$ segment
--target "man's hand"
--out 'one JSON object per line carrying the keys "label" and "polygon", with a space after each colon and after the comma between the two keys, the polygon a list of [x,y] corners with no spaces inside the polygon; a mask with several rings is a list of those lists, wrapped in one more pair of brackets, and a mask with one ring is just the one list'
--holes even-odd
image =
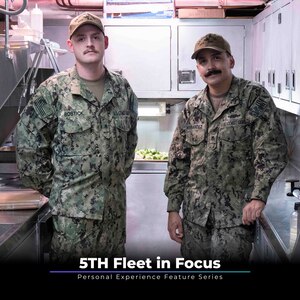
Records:
{"label": "man's hand", "polygon": [[255,199],[253,199],[244,207],[243,212],[243,214],[242,221],[244,225],[249,225],[253,223],[256,219],[260,217],[261,213],[263,210],[265,206],[265,204],[263,201]]}
{"label": "man's hand", "polygon": [[171,239],[179,243],[183,243],[182,242],[183,233],[182,220],[178,212],[169,212],[168,223],[168,228],[169,234]]}

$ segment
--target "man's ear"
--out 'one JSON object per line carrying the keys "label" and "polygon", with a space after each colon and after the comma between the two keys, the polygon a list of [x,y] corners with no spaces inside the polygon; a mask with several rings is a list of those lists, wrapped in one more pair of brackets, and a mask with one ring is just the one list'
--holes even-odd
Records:
{"label": "man's ear", "polygon": [[72,51],[73,53],[73,44],[71,40],[69,39],[68,38],[67,43],[68,47],[71,53]]}
{"label": "man's ear", "polygon": [[109,40],[107,36],[104,36],[105,49],[107,49],[109,44]]}
{"label": "man's ear", "polygon": [[230,67],[231,69],[234,68],[235,62],[234,58],[231,56],[230,59]]}

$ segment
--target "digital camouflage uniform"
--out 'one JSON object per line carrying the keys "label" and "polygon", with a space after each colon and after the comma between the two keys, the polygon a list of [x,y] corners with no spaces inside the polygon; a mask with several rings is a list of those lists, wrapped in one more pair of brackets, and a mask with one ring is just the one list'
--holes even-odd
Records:
{"label": "digital camouflage uniform", "polygon": [[[276,112],[276,108],[268,92],[261,85],[239,78],[233,77],[232,84],[226,97],[215,114],[207,94],[207,87],[188,101],[179,119],[170,148],[168,172],[165,181],[165,192],[168,198],[168,211],[179,211],[182,204],[183,216],[184,236],[182,246],[182,255],[192,258],[222,258],[226,260],[243,259],[249,256],[254,235],[253,226],[242,226],[242,212],[245,205],[252,199],[260,199],[266,203],[271,186],[276,178],[286,165],[287,155],[286,143],[279,117]],[[211,240],[207,241],[206,231],[211,235]],[[226,235],[227,239],[222,241]]]}
{"label": "digital camouflage uniform", "polygon": [[23,184],[36,190],[48,197],[52,211],[55,231],[53,237],[52,248],[54,255],[68,256],[72,250],[71,256],[98,255],[114,256],[124,254],[126,206],[125,179],[130,175],[137,141],[136,127],[137,119],[137,99],[127,81],[121,76],[106,70],[104,92],[101,101],[97,100],[80,79],[74,67],[54,76],[42,83],[22,113],[20,121],[17,126],[17,163]]}

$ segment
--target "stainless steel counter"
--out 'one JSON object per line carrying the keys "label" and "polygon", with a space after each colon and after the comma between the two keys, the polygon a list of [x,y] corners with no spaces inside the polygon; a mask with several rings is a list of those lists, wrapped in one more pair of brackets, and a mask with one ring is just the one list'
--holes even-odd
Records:
{"label": "stainless steel counter", "polygon": [[[167,218],[166,209],[167,199],[163,193],[163,184],[168,162],[154,161],[136,161],[134,164],[132,174],[127,183],[128,191],[128,201],[129,215],[128,219],[129,229],[131,228],[131,223],[135,224],[134,231],[140,231],[136,225],[137,222],[148,224],[149,228],[142,227],[145,232],[140,232],[135,236],[129,231],[129,250],[134,245],[138,250],[156,253],[154,243],[150,251],[150,242],[161,243],[170,253],[179,255],[179,246],[170,241],[167,233],[166,224]],[[291,189],[290,183],[286,182],[287,179],[300,179],[300,172],[289,164],[278,177],[272,187],[270,194],[268,198],[268,202],[258,223],[258,227],[262,228],[270,248],[263,241],[258,240],[262,238],[258,229],[256,240],[256,249],[263,258],[264,261],[277,262],[289,262],[291,258],[300,260],[300,253],[290,253],[289,245],[290,235],[290,216],[294,209],[294,203],[300,200],[294,197],[286,196]],[[269,250],[271,248],[274,253],[274,258]],[[149,242],[149,250],[144,246]],[[143,176],[135,176],[134,174],[145,175]]]}
{"label": "stainless steel counter", "polygon": [[[157,161],[135,161],[133,167],[132,174],[127,181],[127,197],[128,211],[127,216],[128,238],[127,249],[129,254],[134,253],[153,255],[161,253],[174,256],[180,256],[179,245],[169,239],[167,228],[167,215],[166,211],[167,199],[163,192],[163,184],[167,167],[167,162]],[[268,202],[258,223],[258,227],[264,231],[264,236],[267,240],[266,244],[260,240],[262,238],[258,229],[255,246],[256,250],[263,261],[278,262],[289,262],[291,257],[289,248],[290,230],[290,216],[293,211],[294,203],[300,200],[294,197],[286,196],[290,189],[290,183],[285,182],[288,179],[300,179],[300,172],[289,164],[279,176],[273,185],[268,200]],[[274,254],[270,253],[271,248]]]}
{"label": "stainless steel counter", "polygon": [[[292,196],[287,196],[287,193],[291,191],[290,183],[286,182],[287,179],[300,179],[300,172],[289,164],[279,176],[273,185],[269,196],[267,204],[259,221],[259,224],[263,229],[267,239],[273,249],[278,257],[278,261],[282,262],[286,262],[290,261],[291,256],[300,256],[299,253],[290,254],[290,217],[294,209],[294,203],[300,200]],[[262,252],[261,256],[265,256]]]}
{"label": "stainless steel counter", "polygon": [[[127,241],[126,246],[128,256],[154,257],[159,256],[164,257],[180,257],[180,245],[170,240],[167,229],[167,199],[163,192],[163,186],[167,166],[167,162],[155,161],[151,162],[141,161],[135,161],[131,176],[126,180],[127,192]],[[266,247],[272,249],[276,257],[275,261],[286,262],[290,260],[289,246],[290,230],[290,216],[293,211],[294,203],[299,199],[287,196],[290,191],[290,183],[286,183],[286,179],[300,179],[300,172],[291,166],[287,166],[274,183],[269,196],[267,205],[258,223],[258,228],[263,230],[263,236],[267,241],[266,243],[262,241],[262,235],[258,232],[255,245],[256,250],[263,260],[268,260],[273,261],[273,256],[269,260],[270,250],[266,250]],[[39,239],[40,221],[48,217],[50,213],[48,205],[45,205],[39,209],[33,210],[0,211],[0,261],[5,260],[33,231],[36,244],[41,242]],[[41,255],[36,250],[35,255]]]}
{"label": "stainless steel counter", "polygon": [[[163,192],[163,186],[167,165],[167,161],[135,161],[133,167],[132,173],[126,182],[127,188],[127,240],[126,245],[127,255],[131,257],[154,257],[158,256],[165,257],[175,257],[180,256],[179,245],[175,242],[170,240],[167,229],[167,199]],[[31,239],[31,243],[35,245],[33,250],[34,256],[29,259],[33,260],[40,260],[41,254],[42,250],[34,250],[40,248],[42,242],[40,240],[44,238],[39,236],[40,230],[40,220],[47,217],[50,212],[48,205],[44,205],[43,207],[37,210],[30,210],[0,211],[0,262],[7,259],[32,232],[36,231]],[[14,186],[2,186],[3,189],[18,188],[18,182],[11,181]],[[11,173],[1,177],[14,178],[16,174]],[[16,259],[14,255],[11,259]],[[24,251],[29,253],[29,250]]]}
{"label": "stainless steel counter", "polygon": [[[37,262],[41,260],[42,256],[42,248],[47,237],[41,235],[46,217],[50,216],[50,210],[47,203],[36,209],[0,210],[0,262],[9,261],[24,261]],[[2,174],[0,176],[0,193],[9,194],[11,191],[13,195],[17,195],[22,198],[22,193],[33,192],[32,190],[24,188],[21,184],[17,174]],[[40,204],[45,203],[41,201]]]}
{"label": "stainless steel counter", "polygon": [[47,217],[50,211],[47,203],[40,208],[35,210],[2,211],[0,213],[0,262],[14,262],[19,261],[26,262],[28,261],[37,263],[43,260],[42,248],[45,246],[43,241],[48,240],[47,237],[40,235],[41,229],[41,221]]}

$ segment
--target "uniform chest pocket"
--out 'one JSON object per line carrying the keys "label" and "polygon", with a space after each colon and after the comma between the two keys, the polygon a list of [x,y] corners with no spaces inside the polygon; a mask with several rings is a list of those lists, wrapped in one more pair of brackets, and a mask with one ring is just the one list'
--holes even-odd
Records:
{"label": "uniform chest pocket", "polygon": [[93,129],[92,123],[88,117],[84,118],[76,117],[78,118],[72,118],[64,119],[59,126],[61,131],[61,139],[60,141],[62,153],[66,156],[83,155],[87,155],[92,153],[94,147],[92,147],[96,139]]}
{"label": "uniform chest pocket", "polygon": [[233,126],[227,126],[220,129],[219,134],[219,139],[227,142],[231,142],[233,143],[241,141],[250,140],[251,132],[251,130],[250,125],[235,125]]}
{"label": "uniform chest pocket", "polygon": [[85,118],[75,118],[73,119],[67,119],[63,121],[62,127],[63,131],[70,134],[74,134],[86,131],[92,127],[91,121]]}
{"label": "uniform chest pocket", "polygon": [[196,126],[189,126],[186,130],[186,141],[191,145],[198,145],[204,141],[205,139],[205,132],[202,127],[203,126],[194,125]]}
{"label": "uniform chest pocket", "polygon": [[130,114],[125,114],[121,115],[116,115],[114,118],[114,123],[116,127],[122,131],[128,132],[131,128],[131,118]]}
{"label": "uniform chest pocket", "polygon": [[107,139],[112,139],[117,138],[115,139],[119,140],[120,136],[127,136],[127,132],[131,129],[131,115],[129,114],[117,114],[107,117],[103,117],[101,120],[101,127],[103,136]]}
{"label": "uniform chest pocket", "polygon": [[231,158],[242,159],[246,159],[244,158],[250,159],[251,157],[252,142],[251,135],[251,130],[250,125],[236,125],[232,126],[227,126],[219,130],[219,148],[222,153],[227,153]]}

